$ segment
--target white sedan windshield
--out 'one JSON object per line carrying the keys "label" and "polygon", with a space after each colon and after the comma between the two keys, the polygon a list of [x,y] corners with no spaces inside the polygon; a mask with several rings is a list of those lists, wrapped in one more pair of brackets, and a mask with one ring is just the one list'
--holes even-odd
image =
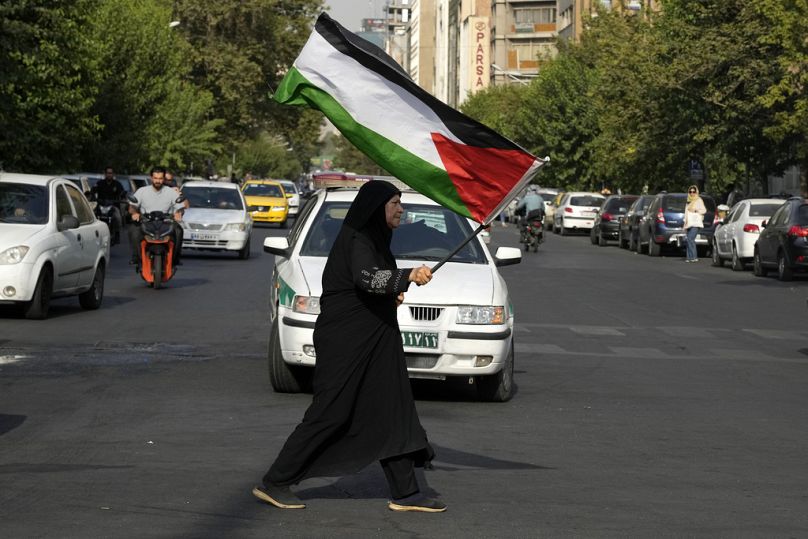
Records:
{"label": "white sedan windshield", "polygon": [[[440,260],[446,256],[473,232],[466,219],[440,206],[405,204],[400,226],[393,233],[391,249],[395,257],[400,260],[410,259],[421,260]],[[301,250],[301,255],[327,257],[351,202],[325,202],[315,217],[310,230]],[[454,262],[486,264],[487,261],[477,241],[471,241],[450,260]]]}
{"label": "white sedan windshield", "polygon": [[48,219],[48,192],[46,187],[19,183],[0,183],[0,222],[4,223],[27,224],[46,224]]}

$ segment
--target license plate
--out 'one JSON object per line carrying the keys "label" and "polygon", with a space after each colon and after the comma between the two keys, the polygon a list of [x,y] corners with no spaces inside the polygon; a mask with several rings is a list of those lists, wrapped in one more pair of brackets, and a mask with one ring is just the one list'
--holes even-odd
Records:
{"label": "license plate", "polygon": [[417,332],[401,331],[403,345],[407,347],[424,348],[438,348],[438,333],[430,332]]}
{"label": "license plate", "polygon": [[596,214],[595,212],[582,212],[582,215],[585,217],[590,218],[594,218]]}
{"label": "license plate", "polygon": [[218,239],[218,236],[214,234],[204,234],[192,233],[190,239],[193,240],[214,240]]}

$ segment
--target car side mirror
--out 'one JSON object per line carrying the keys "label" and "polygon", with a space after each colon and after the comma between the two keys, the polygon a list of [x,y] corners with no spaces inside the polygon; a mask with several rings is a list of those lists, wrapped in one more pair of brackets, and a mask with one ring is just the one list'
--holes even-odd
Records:
{"label": "car side mirror", "polygon": [[139,205],[139,202],[137,198],[133,195],[128,193],[126,196],[127,201],[131,204],[137,206]]}
{"label": "car side mirror", "polygon": [[285,258],[289,258],[291,254],[287,237],[265,237],[263,248],[264,252]]}
{"label": "car side mirror", "polygon": [[95,194],[91,191],[89,190],[84,192],[85,197],[89,200],[87,201],[93,201],[96,199]]}
{"label": "car side mirror", "polygon": [[58,222],[57,227],[59,231],[62,231],[70,229],[77,229],[80,225],[79,221],[76,216],[70,215],[64,215]]}
{"label": "car side mirror", "polygon": [[496,252],[495,257],[495,266],[500,267],[518,264],[521,262],[522,255],[520,249],[511,247],[499,247]]}
{"label": "car side mirror", "polygon": [[764,220],[761,224],[762,229],[763,228],[766,228],[768,224],[768,220]]}
{"label": "car side mirror", "polygon": [[175,203],[177,204],[181,204],[185,202],[186,198],[184,195],[180,195],[180,196],[176,198]]}

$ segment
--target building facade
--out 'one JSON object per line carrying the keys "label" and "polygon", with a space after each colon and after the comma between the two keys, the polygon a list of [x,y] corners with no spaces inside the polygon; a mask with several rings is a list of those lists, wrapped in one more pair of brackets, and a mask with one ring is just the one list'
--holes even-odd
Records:
{"label": "building facade", "polygon": [[409,53],[408,71],[412,79],[421,87],[432,94],[435,84],[436,19],[435,0],[413,0],[411,4],[410,21],[407,27],[407,46]]}
{"label": "building facade", "polygon": [[556,54],[555,40],[557,33],[557,0],[492,0],[491,5],[491,54],[492,58],[491,69],[493,83],[499,85],[503,84],[524,83],[536,76],[543,60],[552,57]]}

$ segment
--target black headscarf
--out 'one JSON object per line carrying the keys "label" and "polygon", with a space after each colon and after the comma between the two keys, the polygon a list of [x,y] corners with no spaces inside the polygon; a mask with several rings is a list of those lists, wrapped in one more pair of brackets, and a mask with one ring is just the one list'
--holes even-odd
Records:
{"label": "black headscarf", "polygon": [[342,224],[369,237],[377,251],[383,254],[388,263],[395,266],[395,261],[390,249],[390,245],[392,238],[392,231],[386,221],[385,206],[388,201],[396,195],[400,196],[401,192],[395,186],[388,182],[380,180],[371,180],[361,187]]}

